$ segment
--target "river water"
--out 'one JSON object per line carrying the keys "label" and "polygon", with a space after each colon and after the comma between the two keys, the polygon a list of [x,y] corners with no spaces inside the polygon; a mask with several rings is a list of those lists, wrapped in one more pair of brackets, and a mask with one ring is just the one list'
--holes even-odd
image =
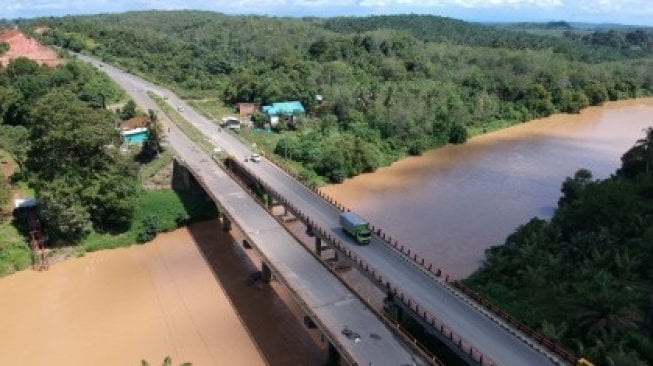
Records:
{"label": "river water", "polygon": [[597,178],[607,177],[619,167],[621,155],[639,139],[644,136],[642,130],[653,124],[653,98],[608,103],[603,106],[589,108],[576,115],[560,114],[518,125],[471,139],[464,145],[450,145],[428,152],[421,156],[406,158],[388,167],[347,180],[342,184],[325,187],[323,191],[363,216],[427,260],[438,265],[455,278],[461,278],[470,274],[482,264],[485,249],[503,242],[509,234],[532,217],[551,218],[558,200],[562,181],[580,168],[590,169]]}
{"label": "river water", "polygon": [[317,333],[309,331],[303,326],[301,309],[281,285],[247,285],[246,277],[259,266],[258,259],[239,245],[239,233],[234,229],[231,235],[224,233],[217,222],[210,221],[159,235],[152,243],[92,253],[52,265],[47,272],[23,271],[0,279],[0,327],[2,334],[0,345],[0,365],[140,365],[143,358],[153,365],[160,365],[165,356],[171,356],[175,365],[188,362],[198,365],[317,365],[326,359],[325,345],[320,343]]}

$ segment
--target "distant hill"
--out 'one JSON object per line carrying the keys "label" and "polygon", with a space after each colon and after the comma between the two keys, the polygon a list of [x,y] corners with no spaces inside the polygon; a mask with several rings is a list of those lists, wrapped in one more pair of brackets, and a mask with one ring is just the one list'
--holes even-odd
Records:
{"label": "distant hill", "polygon": [[[406,32],[423,41],[455,44],[459,45],[514,49],[552,50],[557,53],[563,54],[569,59],[587,62],[599,62],[629,58],[647,57],[653,55],[653,28],[644,28],[628,26],[603,24],[571,23],[563,21],[556,21],[545,23],[472,23],[450,18],[428,15],[394,15],[388,16],[353,17],[338,17],[324,20],[324,25],[327,29],[340,33],[351,33],[364,32],[382,29],[391,29]],[[631,32],[644,32],[647,36],[644,43],[640,43],[641,35],[637,34],[633,37],[628,37]],[[609,42],[595,42],[607,37],[603,34],[610,31],[617,32],[606,38],[611,38]],[[637,44],[630,43],[629,39],[638,39]]]}

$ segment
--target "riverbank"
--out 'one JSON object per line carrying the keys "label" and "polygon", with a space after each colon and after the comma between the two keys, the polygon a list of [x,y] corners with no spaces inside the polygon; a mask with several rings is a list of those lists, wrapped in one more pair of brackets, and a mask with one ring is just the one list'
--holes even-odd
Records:
{"label": "riverbank", "polygon": [[143,358],[155,365],[169,355],[176,364],[187,361],[197,365],[318,365],[325,356],[314,334],[309,334],[300,321],[301,311],[280,286],[247,286],[245,279],[258,263],[235,244],[236,239],[220,230],[217,221],[208,221],[159,235],[155,240],[145,245],[97,252],[56,264],[47,272],[22,271],[0,279],[0,309],[0,319],[5,337],[0,346],[0,364],[53,364],[138,365]]}
{"label": "riverbank", "polygon": [[653,97],[608,103],[600,107],[590,107],[577,114],[560,114],[517,125],[473,138],[463,145],[449,145],[430,151],[419,157],[409,157],[372,173],[360,175],[337,185],[324,186],[321,190],[343,204],[361,214],[428,260],[440,265],[456,278],[462,278],[472,273],[482,262],[485,249],[502,242],[516,227],[534,216],[550,217],[558,200],[561,181],[581,167],[594,171],[596,177],[606,177],[618,167],[620,156],[641,137],[641,130],[652,123],[653,115]]}

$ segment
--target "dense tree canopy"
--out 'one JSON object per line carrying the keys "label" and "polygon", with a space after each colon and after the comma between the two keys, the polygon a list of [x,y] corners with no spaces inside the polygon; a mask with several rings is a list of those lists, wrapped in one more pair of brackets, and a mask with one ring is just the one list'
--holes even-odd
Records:
{"label": "dense tree canopy", "polygon": [[622,167],[615,176],[601,181],[593,179],[589,170],[579,170],[573,178],[567,178],[562,186],[562,194],[557,211],[550,222],[535,218],[515,231],[501,246],[493,247],[487,251],[485,265],[467,280],[470,285],[551,338],[561,341],[580,355],[606,365],[649,365],[653,363],[653,257],[653,173],[650,169],[653,164],[653,129],[649,128],[645,137],[622,157]]}
{"label": "dense tree canopy", "polygon": [[[119,145],[119,135],[115,129],[111,113],[102,107],[104,100],[115,101],[121,96],[121,92],[106,77],[84,64],[72,61],[53,69],[42,67],[27,59],[19,58],[10,62],[6,69],[0,70],[0,147],[10,153],[19,165],[22,179],[26,179],[35,190],[41,209],[41,216],[49,232],[53,237],[73,241],[80,239],[92,229],[101,230],[116,229],[129,223],[134,207],[133,201],[137,185],[135,166],[112,146]],[[98,104],[96,96],[101,96],[102,104]]]}
{"label": "dense tree canopy", "polygon": [[[286,134],[275,151],[302,163],[308,174],[319,174],[331,181],[336,181],[392,161],[405,154],[418,154],[428,148],[449,142],[464,142],[468,134],[481,132],[561,111],[572,112],[610,100],[653,94],[653,65],[650,30],[607,30],[572,32],[568,36],[539,35],[430,16],[392,16],[322,19],[292,19],[251,16],[228,16],[207,12],[185,11],[181,12],[140,12],[112,15],[70,17],[37,20],[32,24],[46,24],[51,28],[40,37],[46,42],[93,54],[174,88],[186,97],[217,96],[229,103],[242,102],[266,103],[284,100],[300,100],[307,108],[310,119],[318,123],[300,126],[300,131]],[[292,144],[303,153],[283,154]],[[317,93],[325,98],[322,104],[315,100]],[[342,145],[350,150],[333,154]]]}

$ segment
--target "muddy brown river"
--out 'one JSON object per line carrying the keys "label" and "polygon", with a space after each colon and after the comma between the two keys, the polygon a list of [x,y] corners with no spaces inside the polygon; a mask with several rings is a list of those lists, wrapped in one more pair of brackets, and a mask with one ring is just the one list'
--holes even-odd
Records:
{"label": "muddy brown river", "polygon": [[26,270],[0,279],[0,365],[140,365],[142,359],[159,366],[167,355],[171,356],[175,365],[190,361],[195,365],[318,365],[326,360],[326,345],[320,342],[317,332],[307,331],[302,322],[303,312],[279,283],[250,285],[244,279],[260,265],[254,255],[242,248],[237,230],[230,235],[223,232],[217,222],[205,222],[158,236],[152,243],[98,252],[52,265],[48,272]]}
{"label": "muddy brown river", "polygon": [[576,115],[561,114],[533,121],[471,139],[465,144],[456,146],[450,145],[426,153],[419,157],[410,157],[370,174],[366,174],[347,180],[342,184],[325,187],[323,191],[362,215],[428,260],[441,266],[457,279],[471,274],[482,262],[485,248],[501,243],[518,226],[532,217],[550,218],[555,208],[562,181],[580,168],[590,169],[596,177],[607,177],[620,165],[620,156],[639,139],[644,136],[642,130],[653,124],[653,98],[642,99],[607,103],[603,106],[589,108]]}

